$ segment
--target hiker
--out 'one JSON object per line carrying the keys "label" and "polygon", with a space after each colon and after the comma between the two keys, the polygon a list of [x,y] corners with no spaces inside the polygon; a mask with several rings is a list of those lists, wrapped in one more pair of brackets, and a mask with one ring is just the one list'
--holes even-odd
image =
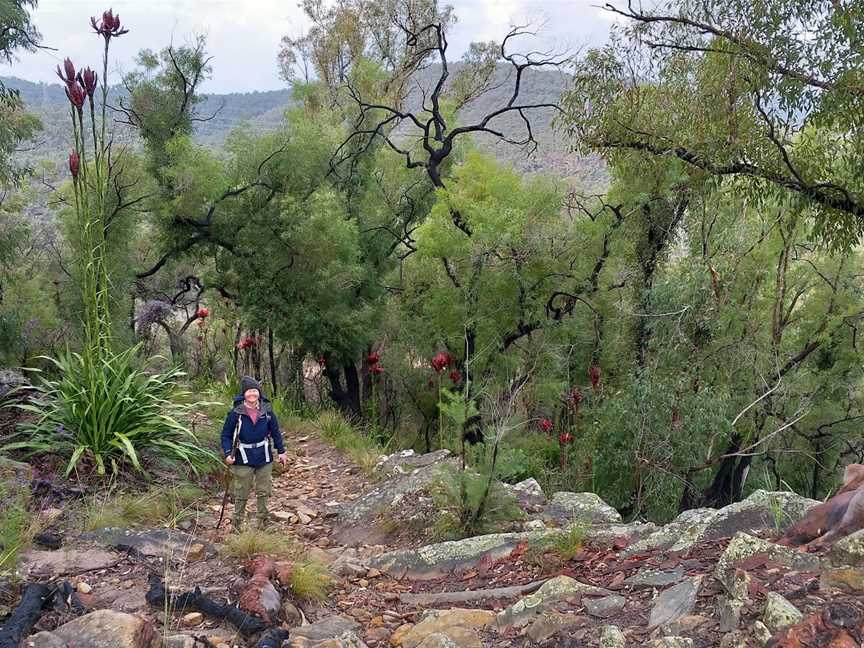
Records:
{"label": "hiker", "polygon": [[267,501],[271,494],[272,482],[272,461],[271,438],[278,453],[278,462],[284,466],[287,461],[282,435],[269,401],[261,393],[261,385],[251,377],[242,377],[240,394],[234,398],[234,408],[228,412],[222,431],[221,443],[225,460],[233,474],[234,488],[234,508],[233,526],[235,531],[241,530],[245,520],[245,509],[250,493],[253,489],[257,498],[258,528],[267,527],[269,520]]}

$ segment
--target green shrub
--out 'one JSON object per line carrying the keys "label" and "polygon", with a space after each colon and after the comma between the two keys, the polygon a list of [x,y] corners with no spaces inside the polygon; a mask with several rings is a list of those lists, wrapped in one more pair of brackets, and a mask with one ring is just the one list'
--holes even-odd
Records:
{"label": "green shrub", "polygon": [[320,431],[322,438],[328,443],[348,456],[366,472],[371,472],[384,450],[372,439],[363,435],[353,428],[338,412],[328,410],[320,413],[316,421],[316,425]]}
{"label": "green shrub", "polygon": [[299,598],[321,601],[325,600],[328,592],[333,584],[333,579],[328,568],[322,564],[311,560],[293,565],[290,589]]}
{"label": "green shrub", "polygon": [[35,402],[15,406],[35,415],[36,419],[19,425],[19,440],[6,445],[4,449],[23,449],[31,453],[44,452],[58,453],[68,460],[65,472],[67,476],[83,461],[94,464],[98,474],[103,475],[109,470],[114,473],[126,464],[143,473],[142,451],[187,463],[194,472],[217,458],[211,451],[204,449],[181,420],[195,405],[178,403],[182,395],[176,393],[181,372],[175,368],[160,374],[149,374],[138,368],[136,361],[137,346],[119,353],[107,352],[101,360],[94,355],[70,353],[52,360],[59,371],[59,378],[47,378],[35,387]]}
{"label": "green shrub", "polygon": [[264,554],[276,558],[291,558],[297,555],[298,547],[290,538],[280,533],[254,529],[250,529],[230,535],[225,541],[222,551],[227,556],[240,559],[247,559],[260,554]]}
{"label": "green shrub", "polygon": [[85,530],[90,530],[107,527],[121,527],[130,528],[143,525],[148,526],[163,524],[173,527],[180,521],[191,516],[193,512],[191,506],[194,502],[202,500],[206,495],[203,490],[191,485],[181,485],[169,489],[155,490],[139,495],[124,493],[108,498],[94,499],[85,509],[83,517]]}
{"label": "green shrub", "polygon": [[439,540],[459,539],[499,531],[510,523],[521,518],[522,514],[513,496],[498,482],[493,480],[484,504],[482,513],[478,518],[477,514],[488,480],[488,476],[468,471],[459,471],[452,469],[446,471],[429,489],[435,505],[439,511],[432,535]]}

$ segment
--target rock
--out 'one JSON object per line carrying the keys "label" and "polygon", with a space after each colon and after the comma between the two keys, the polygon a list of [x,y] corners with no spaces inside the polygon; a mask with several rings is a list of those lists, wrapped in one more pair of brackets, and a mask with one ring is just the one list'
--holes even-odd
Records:
{"label": "rock", "polygon": [[439,633],[435,633],[426,637],[418,646],[418,648],[467,648],[457,643],[447,635]]}
{"label": "rock", "polygon": [[27,639],[27,647],[38,648],[160,648],[162,644],[161,636],[149,622],[138,616],[110,610],[97,610],[67,623],[50,632],[41,632]]}
{"label": "rock", "polygon": [[133,530],[116,527],[109,527],[83,534],[81,540],[87,542],[93,542],[125,551],[131,550],[135,553],[148,557],[162,558],[173,562],[183,560],[192,546],[198,544],[204,544],[204,555],[215,555],[215,549],[208,543],[203,543],[195,537],[178,530],[160,529],[151,529]]}
{"label": "rock", "polygon": [[382,571],[381,573],[378,569],[372,568],[367,571],[366,576],[367,578],[371,579],[378,578],[382,576]]}
{"label": "rock", "polygon": [[644,568],[640,570],[632,576],[624,580],[624,583],[631,586],[634,590],[646,588],[663,588],[678,582],[684,577],[684,568],[679,566],[670,571],[664,571],[648,568]]}
{"label": "rock", "polygon": [[377,556],[370,561],[371,566],[398,579],[407,578],[418,580],[430,580],[444,577],[457,568],[467,568],[483,558],[495,560],[506,557],[522,543],[542,539],[543,534],[521,533],[503,533],[486,535],[428,545],[418,549],[400,550]]}
{"label": "rock", "polygon": [[527,520],[523,525],[523,529],[526,531],[541,531],[546,529],[545,523],[541,520]]}
{"label": "rock", "polygon": [[162,648],[196,648],[196,644],[201,645],[193,637],[186,635],[174,635],[163,638]]}
{"label": "rock", "polygon": [[433,634],[441,634],[447,637],[461,648],[481,648],[481,642],[476,630],[486,627],[495,621],[495,613],[486,610],[456,608],[442,611],[435,610],[432,611],[402,636],[400,644],[403,648],[417,648],[429,636]]}
{"label": "rock", "polygon": [[682,617],[690,614],[694,609],[698,592],[701,585],[702,576],[690,578],[662,592],[655,600],[649,619],[649,627],[653,628],[673,623]]}
{"label": "rock", "polygon": [[626,643],[626,639],[622,631],[616,625],[605,625],[601,632],[598,648],[625,648]]}
{"label": "rock", "polygon": [[751,633],[758,645],[763,646],[769,642],[773,636],[772,633],[765,624],[760,621],[755,621],[751,627]]}
{"label": "rock", "polygon": [[599,598],[589,598],[583,599],[582,603],[587,613],[592,616],[599,618],[609,618],[619,613],[624,608],[626,601],[625,597],[615,595]]}
{"label": "rock", "polygon": [[298,626],[302,623],[303,617],[299,609],[292,603],[286,600],[282,604],[282,614],[286,624],[291,627]]}
{"label": "rock", "polygon": [[390,638],[390,644],[395,647],[396,646],[400,646],[404,638],[407,634],[415,625],[408,623],[400,626],[394,631]]}
{"label": "rock", "polygon": [[376,643],[382,642],[387,640],[390,635],[390,630],[385,627],[379,627],[370,629],[366,634],[364,638],[368,641]]}
{"label": "rock", "polygon": [[533,477],[514,484],[504,484],[504,488],[512,494],[520,508],[526,512],[533,512],[538,510],[547,504],[547,499],[539,483]]}
{"label": "rock", "polygon": [[562,575],[551,579],[546,582],[534,593],[522,598],[498,613],[496,622],[499,629],[511,627],[521,627],[529,624],[536,620],[551,604],[577,594],[586,594],[590,596],[610,596],[613,592],[582,583],[570,577]]}
{"label": "rock", "polygon": [[270,618],[274,618],[278,612],[282,609],[282,604],[281,595],[271,582],[267,581],[261,588],[260,593],[260,604]]}
{"label": "rock", "polygon": [[681,617],[674,621],[661,626],[660,630],[662,634],[672,636],[685,636],[694,634],[701,625],[711,622],[711,619],[700,615],[690,614]]}
{"label": "rock", "polygon": [[701,508],[682,512],[676,519],[631,545],[622,553],[625,557],[654,549],[668,549],[676,551],[684,551],[697,543],[710,521],[717,513],[716,509]]}
{"label": "rock", "polygon": [[29,384],[29,383],[23,374],[17,370],[7,369],[0,369],[0,399],[2,399],[13,390],[23,387]]}
{"label": "rock", "polygon": [[733,631],[737,629],[740,622],[741,611],[745,603],[742,599],[726,596],[721,596],[718,600],[716,607],[716,614],[718,618],[719,630],[724,633]]}
{"label": "rock", "polygon": [[406,504],[410,503],[408,509],[417,509],[416,505],[430,486],[445,476],[449,469],[455,469],[458,464],[447,449],[417,456],[412,455],[397,462],[398,466],[389,471],[389,478],[362,494],[353,501],[343,505],[335,519],[331,540],[336,543],[344,545],[370,544],[381,543],[387,540],[389,532],[378,524],[382,516],[389,516],[391,511],[406,509]]}
{"label": "rock", "polygon": [[39,513],[39,517],[41,524],[46,528],[58,520],[63,516],[63,510],[58,508],[49,508],[42,509]]}
{"label": "rock", "polygon": [[453,455],[449,450],[443,449],[428,453],[417,455],[414,451],[409,449],[387,456],[381,456],[373,469],[374,473],[387,477],[409,474],[415,470],[439,463]]}
{"label": "rock", "polygon": [[804,517],[807,511],[821,502],[789,492],[776,492],[757,490],[745,499],[722,508],[709,521],[699,539],[701,541],[729,537],[739,532],[754,533],[765,531],[780,533]]}
{"label": "rock", "polygon": [[782,596],[774,592],[769,592],[766,596],[766,603],[761,619],[768,628],[774,632],[778,631],[795,624],[803,620],[804,616],[797,608]]}
{"label": "rock", "polygon": [[817,571],[819,567],[819,560],[816,556],[799,552],[749,535],[742,532],[734,536],[717,562],[714,572],[715,577],[729,593],[735,596],[736,569],[735,565],[745,559],[756,555],[765,554],[768,559],[798,571]]}
{"label": "rock", "polygon": [[552,612],[547,612],[540,615],[530,626],[526,634],[532,641],[538,643],[544,641],[558,632],[571,626],[584,624],[588,621],[586,617],[568,613]]}
{"label": "rock", "polygon": [[85,582],[81,581],[76,585],[76,589],[79,593],[84,594],[89,594],[92,590],[92,586]]}
{"label": "rock", "polygon": [[830,564],[835,566],[864,567],[864,528],[836,541],[829,551],[827,557]]}
{"label": "rock", "polygon": [[296,648],[304,648],[326,640],[335,639],[343,635],[359,632],[360,624],[350,618],[339,616],[330,616],[318,622],[292,629],[291,634],[291,647]]}
{"label": "rock", "polygon": [[647,645],[651,648],[693,648],[694,644],[694,639],[677,636],[666,636],[655,639]]}
{"label": "rock", "polygon": [[119,563],[122,557],[117,553],[99,549],[72,549],[67,548],[55,551],[28,550],[22,553],[20,561],[19,572],[26,576],[37,577],[47,577],[69,575],[75,575],[86,572],[109,568]]}
{"label": "rock", "polygon": [[854,593],[864,591],[864,569],[852,567],[834,567],[830,565],[824,565],[820,575],[820,588],[827,590],[832,588]]}
{"label": "rock", "polygon": [[294,513],[287,511],[276,511],[271,514],[273,518],[285,522],[293,524],[298,522],[299,518]]}
{"label": "rock", "polygon": [[545,508],[543,514],[544,518],[556,521],[563,525],[574,522],[579,522],[585,524],[620,523],[622,519],[619,513],[594,493],[584,492],[578,493],[562,491],[554,493],[550,502]]}
{"label": "rock", "polygon": [[185,627],[189,628],[194,627],[202,623],[204,619],[204,615],[199,612],[191,612],[181,617],[181,624]]}
{"label": "rock", "polygon": [[206,554],[206,546],[201,543],[193,543],[189,548],[186,554],[186,560],[194,562],[200,561],[204,559]]}

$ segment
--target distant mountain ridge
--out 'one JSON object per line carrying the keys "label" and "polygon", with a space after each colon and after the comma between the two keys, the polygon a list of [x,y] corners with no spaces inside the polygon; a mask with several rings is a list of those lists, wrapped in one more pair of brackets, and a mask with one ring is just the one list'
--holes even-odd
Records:
{"label": "distant mountain ridge", "polygon": [[[548,173],[565,179],[568,183],[590,190],[601,188],[609,181],[605,166],[597,157],[582,157],[573,153],[566,138],[553,127],[554,110],[544,109],[531,112],[532,130],[539,144],[538,150],[529,157],[518,147],[499,141],[491,135],[475,136],[475,143],[502,162],[526,173]],[[232,130],[245,123],[254,132],[267,132],[276,129],[283,120],[285,111],[291,104],[291,90],[220,94],[204,94],[196,109],[199,116],[214,118],[194,123],[194,137],[200,144],[219,148]],[[13,77],[0,77],[6,86],[19,92],[27,108],[39,116],[45,126],[34,145],[21,154],[31,165],[43,159],[61,161],[71,146],[68,101],[61,83],[36,83]],[[524,74],[521,97],[529,103],[556,103],[567,86],[570,77],[560,71],[532,70]],[[490,112],[506,103],[513,88],[507,77],[513,69],[502,65],[496,72],[492,90],[463,107],[458,116],[462,123],[474,123]],[[437,80],[440,68],[433,65],[419,72],[414,90],[407,99],[408,108],[420,113],[422,99],[416,87],[430,88]],[[496,119],[494,125],[516,141],[524,136],[524,126],[517,114],[512,114]],[[116,133],[116,140],[134,143],[137,139],[128,127],[121,126]],[[127,91],[120,85],[110,88],[109,103],[116,104]],[[460,67],[460,63],[451,66],[452,79]]]}

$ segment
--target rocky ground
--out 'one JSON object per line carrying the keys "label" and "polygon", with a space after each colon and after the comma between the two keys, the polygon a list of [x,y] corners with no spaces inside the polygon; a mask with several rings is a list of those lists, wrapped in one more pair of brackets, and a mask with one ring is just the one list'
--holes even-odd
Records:
{"label": "rocky ground", "polygon": [[[285,645],[294,648],[459,648],[551,646],[633,646],[646,644],[658,647],[828,646],[842,648],[862,645],[864,614],[864,531],[849,537],[823,556],[800,553],[769,542],[778,532],[801,517],[815,502],[789,494],[757,492],[745,501],[721,510],[690,510],[665,527],[622,523],[616,512],[590,493],[557,493],[548,498],[529,481],[512,489],[526,517],[517,530],[425,546],[418,531],[431,524],[433,509],[424,489],[452,460],[445,451],[428,455],[394,455],[379,464],[372,479],[309,431],[288,439],[296,455],[289,467],[275,478],[272,505],[275,532],[295,538],[303,557],[328,564],[336,580],[325,601],[296,599],[278,566],[261,572],[255,601],[243,595],[253,580],[242,561],[223,555],[229,522],[215,529],[221,502],[216,497],[200,506],[197,517],[176,529],[104,529],[80,535],[64,530],[62,510],[47,509],[43,514],[63,538],[60,549],[36,548],[23,553],[18,572],[23,582],[69,582],[86,611],[57,603],[39,621],[24,645],[33,647],[118,648],[265,646]],[[174,592],[195,591],[216,603],[267,611],[267,626],[288,630],[282,635],[248,635],[229,621],[216,619],[206,606],[167,609],[148,603],[147,594],[155,582],[163,582]]]}

